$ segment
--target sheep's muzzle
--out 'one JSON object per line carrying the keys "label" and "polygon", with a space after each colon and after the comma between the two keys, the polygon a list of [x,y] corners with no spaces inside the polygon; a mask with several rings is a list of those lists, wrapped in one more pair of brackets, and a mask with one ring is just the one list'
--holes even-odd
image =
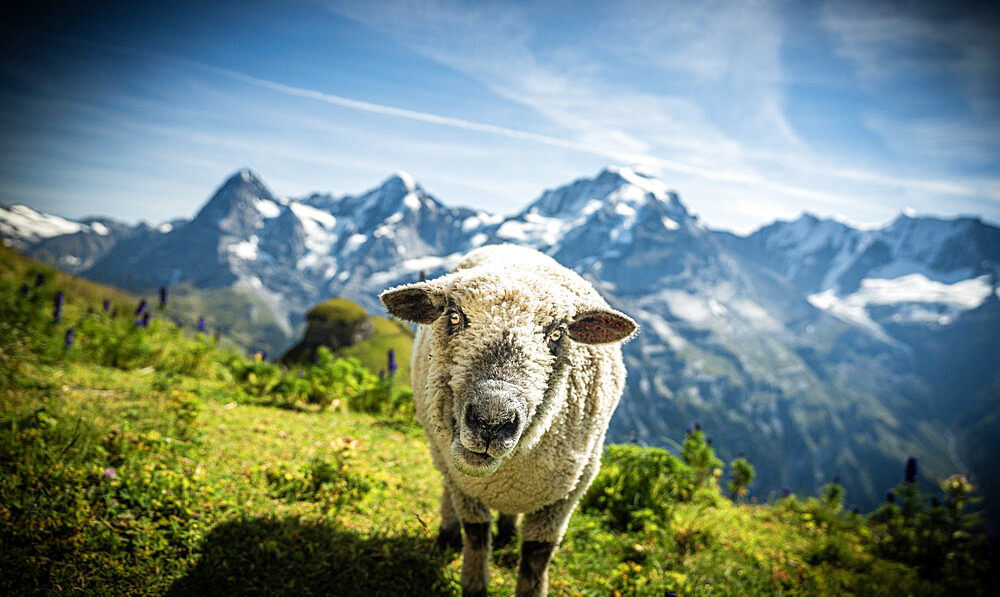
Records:
{"label": "sheep's muzzle", "polygon": [[466,392],[451,447],[452,462],[459,471],[472,476],[483,477],[494,473],[500,465],[503,458],[510,454],[517,445],[525,425],[526,411],[523,389],[514,383],[495,379],[485,379],[473,383]]}

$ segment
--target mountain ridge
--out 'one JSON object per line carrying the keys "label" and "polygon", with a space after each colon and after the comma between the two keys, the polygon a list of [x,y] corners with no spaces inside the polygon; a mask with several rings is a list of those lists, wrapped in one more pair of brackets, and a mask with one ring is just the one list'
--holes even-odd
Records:
{"label": "mountain ridge", "polygon": [[[358,195],[313,194],[297,199],[276,196],[250,169],[239,170],[219,187],[195,218],[157,227],[131,227],[103,236],[84,229],[25,243],[27,252],[57,264],[69,254],[80,260],[77,273],[138,291],[186,280],[205,288],[237,286],[254,293],[272,311],[290,340],[308,308],[331,296],[346,296],[378,314],[377,292],[385,287],[445,273],[463,253],[482,244],[513,242],[541,249],[591,280],[613,305],[635,316],[645,330],[624,352],[630,372],[627,391],[608,435],[614,440],[634,439],[666,446],[696,420],[720,438],[737,435],[753,437],[752,458],[774,464],[771,471],[759,466],[761,487],[789,486],[812,490],[839,474],[858,503],[868,507],[877,502],[908,455],[919,454],[932,474],[943,479],[960,462],[977,462],[964,438],[985,434],[975,423],[992,417],[989,397],[1000,366],[1000,354],[988,339],[1000,333],[996,281],[1000,258],[1000,230],[979,220],[899,217],[880,229],[863,230],[808,214],[790,222],[774,222],[746,236],[707,229],[664,182],[629,168],[613,167],[545,192],[519,212],[504,217],[441,202],[405,173],[392,174],[376,187]],[[950,372],[921,364],[928,358],[949,361],[956,369],[984,372],[963,384],[949,383]],[[973,407],[986,414],[973,418],[968,433],[959,428]],[[976,354],[964,355],[962,344],[979,347]],[[724,441],[724,445],[747,445],[746,441]]]}

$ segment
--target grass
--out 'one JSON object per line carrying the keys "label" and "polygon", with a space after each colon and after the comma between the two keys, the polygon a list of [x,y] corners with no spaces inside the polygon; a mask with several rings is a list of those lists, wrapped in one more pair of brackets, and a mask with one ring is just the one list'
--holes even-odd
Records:
{"label": "grass", "polygon": [[355,323],[366,319],[368,315],[364,308],[349,300],[339,297],[335,297],[317,305],[312,308],[307,312],[306,319],[310,321],[314,320],[322,322],[332,323],[336,322],[347,323]]}
{"label": "grass", "polygon": [[412,351],[413,332],[405,323],[381,317],[375,316],[372,319],[376,334],[371,338],[355,345],[340,349],[334,355],[340,358],[354,358],[371,371],[381,371],[386,369],[388,350],[394,350],[398,369],[395,375],[398,382],[404,384],[408,384],[410,377],[410,362]]}
{"label": "grass", "polygon": [[[441,481],[431,462],[424,435],[407,407],[408,391],[370,373],[356,361],[338,361],[327,353],[320,364],[297,373],[229,351],[188,328],[180,329],[156,315],[149,328],[135,328],[131,312],[117,319],[101,313],[103,297],[129,305],[134,297],[48,271],[46,283],[23,298],[18,286],[41,266],[6,256],[0,271],[0,517],[0,593],[23,595],[68,593],[162,595],[216,594],[459,595],[460,555],[435,551]],[[765,504],[732,503],[719,492],[722,470],[699,430],[687,439],[680,459],[662,450],[629,445],[610,448],[600,476],[574,516],[550,573],[550,595],[677,595],[985,594],[990,562],[978,551],[986,542],[966,529],[953,529],[935,516],[955,504],[925,507],[908,520],[892,510],[868,517],[842,510],[843,495],[833,490],[827,499],[782,497]],[[493,553],[490,593],[510,595],[517,578],[517,546]],[[48,302],[59,288],[67,292],[63,321],[52,323]],[[62,346],[65,329],[73,324],[79,331],[73,348]],[[931,566],[935,558],[954,562],[950,568]],[[907,504],[923,504],[924,497],[913,493]],[[940,546],[940,554],[919,547]]]}

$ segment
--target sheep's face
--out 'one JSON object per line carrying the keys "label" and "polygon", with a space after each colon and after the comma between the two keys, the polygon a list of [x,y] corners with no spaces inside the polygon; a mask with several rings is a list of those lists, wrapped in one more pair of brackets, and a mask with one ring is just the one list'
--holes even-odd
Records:
{"label": "sheep's face", "polygon": [[432,281],[392,289],[381,296],[389,311],[397,317],[430,326],[432,338],[426,383],[439,397],[435,412],[441,433],[450,434],[452,465],[462,473],[483,478],[494,473],[506,457],[525,444],[535,442],[550,423],[573,360],[576,344],[592,344],[619,341],[632,334],[636,325],[627,317],[606,307],[580,309],[566,295],[548,281],[532,278],[510,279],[491,271],[477,272],[474,268]]}

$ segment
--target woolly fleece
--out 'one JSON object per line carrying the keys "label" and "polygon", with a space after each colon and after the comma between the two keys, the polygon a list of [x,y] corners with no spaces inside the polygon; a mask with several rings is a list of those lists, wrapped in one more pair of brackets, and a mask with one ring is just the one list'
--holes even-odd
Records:
{"label": "woolly fleece", "polygon": [[[434,462],[444,478],[443,527],[455,523],[446,506],[449,498],[459,519],[468,522],[490,521],[489,507],[507,514],[525,513],[521,540],[560,542],[572,510],[597,473],[608,422],[621,397],[626,375],[619,342],[592,345],[572,338],[572,323],[596,312],[621,316],[630,338],[636,326],[631,319],[612,310],[589,282],[549,257],[532,250],[509,245],[483,247],[468,254],[449,275],[405,287],[427,291],[433,316],[417,330],[412,358],[412,380],[416,413],[428,437]],[[456,468],[451,457],[457,400],[476,377],[484,349],[501,341],[523,356],[516,382],[529,389],[530,412],[517,447],[505,457],[493,474],[483,477],[469,476]],[[457,306],[465,316],[465,329],[449,335],[447,318],[437,316]],[[550,338],[556,328],[564,332],[553,354]],[[383,292],[383,299],[401,287]]]}

